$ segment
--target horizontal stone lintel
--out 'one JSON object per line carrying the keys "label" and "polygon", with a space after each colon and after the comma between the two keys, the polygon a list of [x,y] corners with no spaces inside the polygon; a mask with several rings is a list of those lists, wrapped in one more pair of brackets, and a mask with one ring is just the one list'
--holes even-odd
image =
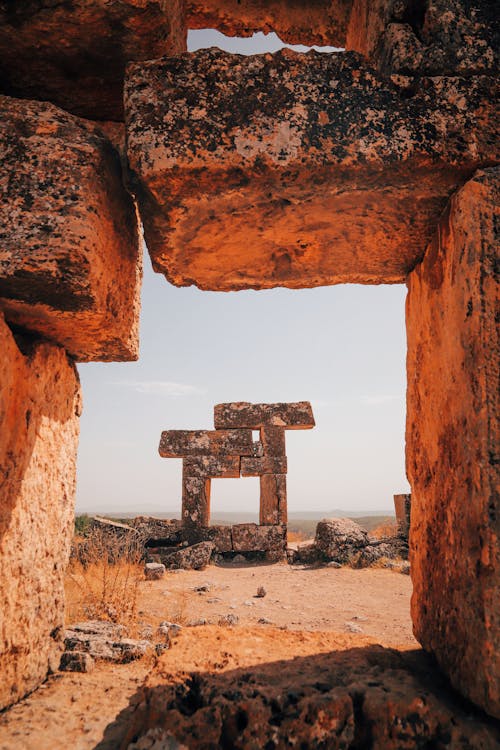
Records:
{"label": "horizontal stone lintel", "polygon": [[170,430],[162,432],[159,448],[160,456],[167,458],[176,458],[210,456],[254,456],[254,446],[251,430],[235,429],[229,430]]}
{"label": "horizontal stone lintel", "polygon": [[450,195],[478,168],[493,165],[498,158],[497,117],[495,110],[495,79],[490,76],[438,76],[415,80],[381,77],[357,53],[299,54],[289,50],[247,57],[209,50],[129,66],[125,94],[129,162],[136,185],[147,244],[156,270],[176,284],[215,290],[284,287],[299,288],[338,283],[401,283],[421,259]]}
{"label": "horizontal stone lintel", "polygon": [[[236,478],[240,477],[240,456],[196,456],[183,459],[183,476],[192,477],[217,478],[217,477]],[[248,460],[255,460],[250,458]]]}
{"label": "horizontal stone lintel", "polygon": [[214,423],[216,428],[242,428],[259,429],[264,426],[270,425],[287,429],[310,429],[314,427],[315,423],[310,401],[297,402],[262,404],[254,404],[247,402],[237,402],[217,404],[214,408]]}
{"label": "horizontal stone lintel", "polygon": [[241,476],[245,477],[256,476],[260,476],[270,474],[287,474],[287,457],[265,456],[261,458],[241,458]]}

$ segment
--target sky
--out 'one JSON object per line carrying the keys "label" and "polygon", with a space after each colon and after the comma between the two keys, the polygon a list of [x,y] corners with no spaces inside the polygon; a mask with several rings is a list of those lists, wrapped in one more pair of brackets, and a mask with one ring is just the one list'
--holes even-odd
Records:
{"label": "sky", "polygon": [[[227,401],[268,402],[310,400],[317,424],[313,430],[287,432],[289,511],[363,511],[393,511],[392,495],[409,491],[404,470],[405,372],[406,341],[404,326],[405,285],[343,285],[302,290],[281,289],[224,293],[199,291],[196,287],[176,288],[153,271],[146,252],[142,300],[139,362],[129,363],[94,363],[78,365],[84,397],[77,479],[77,513],[179,513],[181,504],[181,460],[159,458],[158,445],[162,429],[213,429],[213,405]],[[211,514],[225,511],[258,512],[259,484],[256,478],[212,480]],[[214,44],[232,52],[251,53],[274,51],[282,46],[276,36],[259,34],[248,40],[231,40],[214,31],[189,32],[190,49]]]}

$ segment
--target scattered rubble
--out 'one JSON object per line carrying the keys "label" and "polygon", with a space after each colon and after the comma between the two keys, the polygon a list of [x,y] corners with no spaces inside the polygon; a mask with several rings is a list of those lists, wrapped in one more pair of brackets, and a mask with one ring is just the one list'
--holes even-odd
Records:
{"label": "scattered rubble", "polygon": [[[66,652],[88,653],[93,659],[121,663],[125,663],[141,658],[153,648],[151,641],[145,639],[137,640],[124,637],[125,630],[124,626],[104,621],[96,620],[78,623],[65,631],[64,642]],[[69,656],[64,658],[69,661]]]}

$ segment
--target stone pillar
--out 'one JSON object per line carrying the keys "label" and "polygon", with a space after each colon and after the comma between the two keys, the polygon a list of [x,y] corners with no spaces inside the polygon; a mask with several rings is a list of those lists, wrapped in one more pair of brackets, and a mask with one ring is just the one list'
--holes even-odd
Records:
{"label": "stone pillar", "polygon": [[210,500],[211,482],[210,478],[187,476],[183,468],[182,503],[182,525],[186,528],[191,528],[208,527],[210,520]]}
{"label": "stone pillar", "polygon": [[407,304],[408,368],[406,453],[407,473],[412,489],[410,556],[414,590],[411,605],[414,633],[425,649],[432,652],[456,689],[492,715],[500,718],[500,568],[498,486],[498,409],[499,341],[495,318],[498,308],[498,284],[494,276],[498,247],[494,224],[498,222],[499,168],[480,171],[453,196],[421,264],[409,275]]}
{"label": "stone pillar", "polygon": [[260,512],[259,523],[263,525],[287,524],[287,505],[286,474],[265,474],[260,477]]}
{"label": "stone pillar", "polygon": [[16,341],[0,314],[0,493],[0,709],[14,703],[39,685],[50,670],[57,670],[61,653],[64,622],[64,575],[69,556],[73,529],[80,392],[77,372],[62,347],[30,339]]}
{"label": "stone pillar", "polygon": [[398,534],[406,539],[409,537],[410,523],[411,499],[411,494],[398,494],[393,496],[394,500],[395,512],[398,529]]}

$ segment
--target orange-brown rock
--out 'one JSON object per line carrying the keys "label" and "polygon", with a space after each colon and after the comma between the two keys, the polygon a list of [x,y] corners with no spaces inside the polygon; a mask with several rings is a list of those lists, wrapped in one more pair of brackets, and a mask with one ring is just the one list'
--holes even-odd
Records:
{"label": "orange-brown rock", "polygon": [[218,404],[214,406],[214,424],[216,429],[225,428],[248,428],[255,430],[267,425],[282,427],[288,429],[310,429],[314,427],[315,423],[310,402],[304,401],[300,402],[255,404],[247,402],[233,402]]}
{"label": "orange-brown rock", "polygon": [[63,580],[73,532],[74,503],[80,398],[78,377],[74,366],[62,348],[27,336],[17,342],[0,315],[0,645],[0,709],[11,704],[36,687],[44,680],[49,670],[57,670],[62,649],[64,596]]}
{"label": "orange-brown rock", "polygon": [[488,0],[472,3],[467,0],[384,0],[354,0],[346,40],[346,49],[359,51],[386,73],[397,73],[407,75],[468,75],[482,73],[495,75],[498,68],[498,52],[500,48],[500,38],[498,22],[498,10],[495,3]]}
{"label": "orange-brown rock", "polygon": [[100,130],[50,104],[0,97],[0,305],[9,321],[63,345],[76,360],[132,360],[138,357],[138,324],[141,273],[137,216],[132,200],[123,186],[120,157]]}
{"label": "orange-brown rock", "polygon": [[410,540],[411,573],[413,581],[412,615],[415,635],[425,648],[432,652],[456,689],[494,716],[500,717],[500,509],[498,503],[498,392],[500,347],[495,317],[498,313],[498,281],[495,275],[498,258],[498,236],[500,177],[498,168],[480,171],[453,197],[421,264],[409,276],[407,310],[408,357],[407,430],[407,472],[412,488]]}
{"label": "orange-brown rock", "polygon": [[225,457],[232,456],[253,456],[254,449],[251,430],[235,429],[229,430],[171,430],[163,431],[160,438],[159,451],[160,456],[166,458],[196,457],[209,456]]}
{"label": "orange-brown rock", "polygon": [[258,31],[266,33],[275,31],[283,41],[292,44],[335,46],[344,47],[352,0],[315,0],[311,2],[298,2],[294,0],[190,0],[187,4],[187,22],[190,29],[215,28],[229,36],[247,37]]}
{"label": "orange-brown rock", "polygon": [[421,79],[411,92],[379,77],[355,54],[300,54],[285,50],[273,55],[246,57],[211,50],[130,66],[125,87],[128,153],[153,267],[177,285],[195,284],[203,289],[224,290],[281,286],[296,288],[344,282],[400,283],[420,259],[450,195],[477,167],[493,165],[499,156],[490,77]]}
{"label": "orange-brown rock", "polygon": [[67,0],[61,3],[50,0],[29,0],[22,2],[3,0],[0,4],[0,92],[13,96],[50,101],[71,112],[90,119],[111,120],[123,120],[123,79],[127,62],[144,60],[168,54],[175,54],[186,50],[186,32],[182,0]]}

